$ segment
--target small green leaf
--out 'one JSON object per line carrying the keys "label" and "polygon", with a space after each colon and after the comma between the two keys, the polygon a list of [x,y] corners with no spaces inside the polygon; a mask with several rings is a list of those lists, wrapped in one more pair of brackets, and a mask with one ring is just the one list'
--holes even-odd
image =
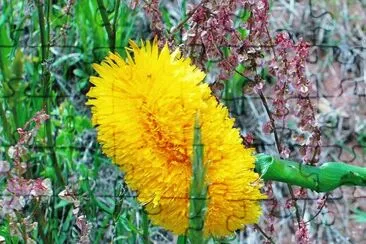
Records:
{"label": "small green leaf", "polygon": [[96,200],[97,206],[102,210],[110,215],[113,215],[114,211],[114,206],[113,208],[108,206],[104,203],[98,200]]}
{"label": "small green leaf", "polygon": [[353,212],[354,210],[354,214],[350,217],[354,219],[355,219],[356,222],[365,223],[366,223],[366,211],[363,211],[359,209],[354,209]]}
{"label": "small green leaf", "polygon": [[74,69],[73,72],[74,75],[81,78],[88,77],[90,76],[83,70],[81,69]]}
{"label": "small green leaf", "polygon": [[70,204],[70,203],[64,200],[60,200],[55,206],[55,209],[62,208]]}

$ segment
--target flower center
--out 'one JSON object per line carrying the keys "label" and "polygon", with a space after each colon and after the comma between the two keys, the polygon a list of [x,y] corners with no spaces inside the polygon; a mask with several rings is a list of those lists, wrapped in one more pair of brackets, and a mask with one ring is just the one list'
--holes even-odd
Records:
{"label": "flower center", "polygon": [[174,138],[168,133],[167,129],[164,129],[156,119],[153,113],[149,112],[146,112],[146,116],[143,123],[145,130],[145,134],[151,139],[153,144],[157,149],[157,150],[163,157],[167,158],[168,162],[173,164],[177,163],[190,164],[191,160],[189,155],[187,146],[183,140],[182,143],[176,144],[172,143]]}

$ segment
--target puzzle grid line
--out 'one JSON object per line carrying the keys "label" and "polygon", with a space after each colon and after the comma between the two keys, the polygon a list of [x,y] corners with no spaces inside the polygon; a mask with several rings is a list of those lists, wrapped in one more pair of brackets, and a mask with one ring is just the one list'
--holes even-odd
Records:
{"label": "puzzle grid line", "polygon": [[[327,92],[321,89],[320,78],[313,74],[308,78],[316,84],[316,93],[310,96],[312,102],[318,104],[320,99],[337,99],[346,94],[350,88],[353,92],[350,94],[360,102],[366,103],[366,79],[360,75],[355,77],[343,77],[336,81],[337,86],[336,93],[332,92]],[[319,44],[313,43],[311,46],[311,54],[307,61],[310,64],[316,64],[321,60],[320,53],[323,50],[331,50],[333,54],[333,62],[347,66],[358,66],[361,59],[365,63],[365,59],[362,52],[366,51],[366,46],[348,46]],[[336,158],[347,163],[353,163],[356,159],[361,158],[365,161],[366,143],[364,146],[356,144],[351,146],[350,151],[345,152],[343,147],[337,144],[327,144],[322,146],[323,149],[328,149],[336,152]],[[61,101],[68,98],[83,97],[80,94],[48,96],[41,93],[34,93],[30,92],[32,87],[28,87],[23,94],[17,94],[18,98],[35,99],[56,99],[56,101]],[[45,146],[41,144],[37,144],[31,148],[37,152],[44,151],[54,151],[73,150],[80,151],[88,148],[84,146],[66,145],[55,145]],[[229,99],[223,98],[223,102],[233,102],[230,112],[234,117],[238,117],[247,115],[248,111],[237,111],[234,105],[241,102],[245,103],[248,99],[260,101],[260,97],[249,95]],[[7,89],[7,93],[0,96],[0,100],[12,99],[17,92],[11,85],[17,81],[23,82],[27,82],[27,76],[23,79],[11,79],[6,82],[10,85]],[[269,148],[275,149],[275,144],[265,142],[260,140],[256,140],[253,145],[258,152],[262,152]],[[284,142],[297,132],[290,128],[278,126],[274,129],[280,131]],[[101,198],[112,198],[116,199],[127,198],[136,198],[137,194],[124,193],[123,195],[110,194],[100,195],[96,194],[95,196]],[[71,54],[75,49],[82,53],[86,51],[82,46],[54,45],[49,45],[50,48],[68,49]],[[334,191],[327,201],[331,202],[344,200],[341,188]],[[316,15],[314,12],[311,0],[309,0],[310,17],[315,18],[321,18],[327,15],[332,16],[332,13],[325,11]],[[323,125],[320,126],[321,131],[328,130],[334,130],[338,128],[341,119],[338,115],[333,126]],[[101,52],[106,53],[109,47],[94,47],[92,53],[95,57]],[[301,32],[285,29],[278,29],[277,32],[283,31],[287,31],[292,39],[296,36],[302,36]],[[315,41],[319,32],[327,29],[317,26],[311,30]],[[11,145],[0,140],[0,150],[5,153]],[[329,212],[318,214],[326,214],[330,215],[334,214],[333,219],[325,225],[333,225],[337,214]],[[292,218],[294,213],[288,211],[288,215],[275,216],[279,218]],[[22,46],[27,49],[37,49],[42,46],[39,45]],[[300,201],[316,201],[320,198],[305,198],[296,200]],[[35,167],[43,163],[38,161],[33,165],[33,159],[29,159],[29,164]],[[113,182],[114,189],[118,189],[119,181],[123,180],[121,178]],[[366,195],[353,196],[353,200],[362,199],[366,199]],[[15,48],[15,46],[0,45],[0,51],[3,49]],[[51,58],[41,65],[49,67],[52,74],[52,66],[48,65]],[[290,147],[295,149],[301,146],[293,143]],[[287,97],[286,101],[296,100],[296,97]],[[264,49],[271,49],[273,46],[259,46]],[[52,198],[59,198],[54,189]],[[126,48],[120,46],[115,49],[122,51]],[[271,101],[274,97],[266,96],[267,100]],[[51,113],[51,119],[58,117]],[[265,201],[271,201],[279,199],[266,199]],[[186,216],[190,219],[198,216]],[[77,182],[88,181],[88,179],[84,179]],[[7,196],[0,193],[0,197],[5,197]],[[351,153],[351,157],[343,155]],[[236,199],[240,201],[252,199]],[[68,119],[73,123],[73,117]],[[55,200],[52,208],[56,207]],[[21,28],[15,31],[23,31]],[[83,197],[83,195],[75,195],[79,197]],[[85,64],[91,64],[86,61]],[[313,221],[322,221],[314,219]],[[158,210],[155,214],[159,214]],[[58,29],[64,26],[59,26]],[[218,59],[213,62],[218,62]],[[182,197],[185,200],[189,199]],[[107,226],[116,224],[114,223]],[[230,229],[228,224],[227,228]],[[145,211],[140,209],[139,211]]]}

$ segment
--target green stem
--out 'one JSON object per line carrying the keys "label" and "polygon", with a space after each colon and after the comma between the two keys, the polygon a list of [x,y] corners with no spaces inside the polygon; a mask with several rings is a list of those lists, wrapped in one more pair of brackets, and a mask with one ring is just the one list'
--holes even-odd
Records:
{"label": "green stem", "polygon": [[16,128],[20,128],[20,122],[18,117],[16,105],[18,101],[19,98],[18,97],[16,93],[16,91],[14,95],[12,98],[9,98],[13,100],[13,106],[11,106],[11,110],[13,115],[14,121],[14,125],[15,123]]}
{"label": "green stem", "polygon": [[[110,50],[113,52],[115,49],[115,31],[113,27],[109,21],[107,11],[104,5],[103,0],[97,0],[98,7],[102,18],[103,23],[107,32]],[[118,11],[119,10],[117,9],[115,14],[118,15]],[[118,3],[118,7],[119,9],[119,3]],[[116,1],[119,2],[120,1],[118,0]]]}
{"label": "green stem", "polygon": [[143,210],[142,215],[142,219],[143,235],[143,243],[146,244],[150,243],[149,240],[149,222],[147,212],[146,214]]}
{"label": "green stem", "polygon": [[169,40],[173,35],[174,34],[184,26],[184,25],[193,15],[199,8],[207,2],[208,1],[204,0],[195,6],[195,8],[191,10],[183,20],[179,23],[171,30],[169,36]]}
{"label": "green stem", "polygon": [[207,186],[205,181],[205,177],[206,169],[203,162],[203,146],[201,138],[201,132],[199,124],[199,119],[197,114],[195,123],[194,132],[193,152],[192,171],[192,176],[190,190],[189,213],[189,218],[188,239],[192,244],[196,244],[204,243],[204,232],[203,234],[205,218],[207,201]]}
{"label": "green stem", "polygon": [[267,240],[269,242],[272,244],[274,244],[274,242],[271,237],[266,234],[258,224],[254,224],[254,228],[258,230]]}
{"label": "green stem", "polygon": [[317,192],[329,192],[341,186],[366,186],[366,168],[347,164],[342,162],[327,162],[318,167],[303,164],[296,162],[281,159],[265,154],[258,154],[256,157],[256,164],[255,171],[259,173],[264,181],[277,181],[313,190]]}
{"label": "green stem", "polygon": [[186,244],[187,242],[187,237],[184,235],[179,235],[177,239],[177,242],[175,243],[180,244]]}
{"label": "green stem", "polygon": [[49,243],[48,239],[44,232],[47,228],[46,227],[46,222],[44,217],[44,213],[42,213],[42,210],[41,210],[39,201],[38,200],[35,206],[34,214],[36,218],[40,228],[38,228],[38,231],[42,240],[43,240],[43,243]]}
{"label": "green stem", "polygon": [[42,61],[44,62],[48,57],[48,48],[47,44],[48,44],[47,36],[45,26],[46,26],[45,22],[45,18],[43,10],[43,4],[39,1],[41,0],[35,0],[35,1],[37,8],[38,13],[40,30],[41,48]]}
{"label": "green stem", "polygon": [[115,0],[115,12],[113,22],[112,29],[114,34],[113,38],[114,36],[114,44],[115,46],[116,39],[117,27],[117,23],[119,14],[120,6],[121,1],[119,0]]}
{"label": "green stem", "polygon": [[[40,34],[41,43],[42,67],[42,75],[43,97],[44,95],[43,105],[47,114],[51,113],[50,112],[51,104],[50,106],[51,90],[50,73],[44,64],[48,57],[49,50],[48,39],[49,41],[48,35],[46,32],[45,26],[46,26],[44,13],[43,9],[43,5],[39,0],[35,0],[37,8],[39,20]],[[53,145],[54,143],[52,135],[51,121],[47,120],[45,123],[47,140],[47,145],[50,150],[50,155],[53,165],[55,169],[56,175],[62,186],[66,184],[63,178],[62,173],[57,161],[57,157]]]}
{"label": "green stem", "polygon": [[[10,144],[11,145],[15,144],[14,143],[14,139],[12,134],[11,133],[11,128],[6,117],[6,113],[2,105],[0,105],[0,115],[2,122],[3,130],[5,131],[4,133],[6,136],[6,138]],[[6,154],[6,158],[9,159],[9,156],[7,152]]]}

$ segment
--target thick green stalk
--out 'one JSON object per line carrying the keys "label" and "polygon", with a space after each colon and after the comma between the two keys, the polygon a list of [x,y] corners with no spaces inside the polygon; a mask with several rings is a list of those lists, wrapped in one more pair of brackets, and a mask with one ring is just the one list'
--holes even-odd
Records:
{"label": "thick green stalk", "polygon": [[256,164],[255,171],[259,173],[264,181],[277,181],[299,186],[305,188],[307,188],[319,192],[329,192],[344,185],[347,186],[366,186],[366,168],[347,164],[342,162],[327,162],[318,167],[303,164],[287,160],[280,159],[266,154],[258,154],[256,157]]}
{"label": "thick green stalk", "polygon": [[192,169],[192,176],[190,190],[189,217],[188,240],[193,244],[197,243],[198,244],[204,243],[204,239],[203,232],[206,212],[207,198],[207,185],[205,181],[205,176],[206,170],[203,161],[203,152],[204,150],[201,138],[201,132],[199,124],[199,120],[198,115],[196,118],[194,130],[193,154]]}

